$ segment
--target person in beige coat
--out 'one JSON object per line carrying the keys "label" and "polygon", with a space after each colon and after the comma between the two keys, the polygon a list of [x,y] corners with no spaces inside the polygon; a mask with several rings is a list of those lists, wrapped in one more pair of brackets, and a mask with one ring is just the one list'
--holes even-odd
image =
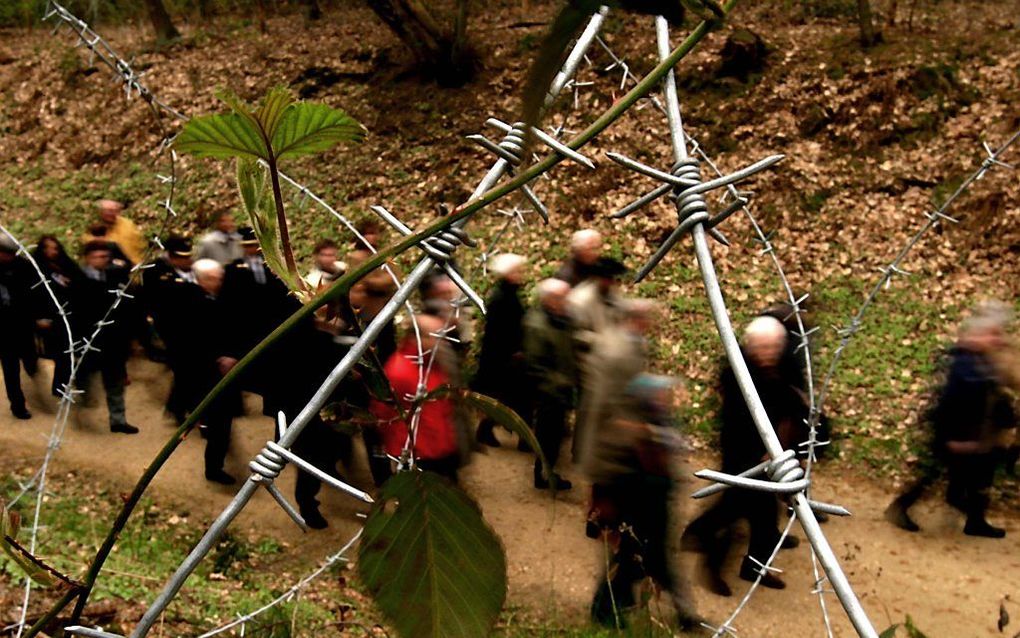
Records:
{"label": "person in beige coat", "polygon": [[647,347],[647,334],[650,328],[655,307],[653,301],[641,299],[631,299],[620,302],[622,319],[618,325],[608,327],[596,338],[594,346],[587,361],[576,422],[573,445],[574,460],[585,474],[591,478],[595,453],[594,448],[600,431],[611,416],[626,411],[624,389],[633,378],[646,371],[648,366]]}

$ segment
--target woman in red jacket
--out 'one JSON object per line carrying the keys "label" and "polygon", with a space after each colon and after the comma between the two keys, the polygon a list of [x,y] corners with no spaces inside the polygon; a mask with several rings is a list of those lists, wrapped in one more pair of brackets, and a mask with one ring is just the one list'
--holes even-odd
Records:
{"label": "woman in red jacket", "polygon": [[[369,408],[376,418],[386,452],[393,457],[402,458],[406,448],[413,452],[414,464],[421,469],[438,473],[455,481],[462,457],[456,421],[454,400],[449,396],[427,400],[413,413],[409,415],[410,425],[402,419],[400,414],[392,404],[373,399]],[[413,330],[406,335],[397,350],[383,366],[394,395],[405,413],[412,408],[412,400],[419,392],[428,393],[458,378],[457,371],[449,369],[456,357],[442,355],[446,344],[434,335],[444,329],[443,321],[435,316],[419,315],[414,318],[418,326],[427,373],[424,377],[424,385],[419,389],[420,367],[416,360],[419,354],[417,342]],[[436,351],[435,360],[429,368],[432,351]],[[409,435],[414,443],[408,445]]]}

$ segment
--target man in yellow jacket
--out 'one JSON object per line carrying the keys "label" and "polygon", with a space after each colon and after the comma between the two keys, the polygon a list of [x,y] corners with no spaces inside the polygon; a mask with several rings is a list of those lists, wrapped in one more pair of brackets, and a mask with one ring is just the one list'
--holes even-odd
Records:
{"label": "man in yellow jacket", "polygon": [[[108,242],[116,243],[126,257],[134,264],[140,263],[144,255],[145,243],[136,224],[121,214],[125,206],[118,201],[103,199],[98,204],[101,222],[107,229],[105,236],[99,238]],[[87,233],[83,241],[83,245],[97,238]]]}

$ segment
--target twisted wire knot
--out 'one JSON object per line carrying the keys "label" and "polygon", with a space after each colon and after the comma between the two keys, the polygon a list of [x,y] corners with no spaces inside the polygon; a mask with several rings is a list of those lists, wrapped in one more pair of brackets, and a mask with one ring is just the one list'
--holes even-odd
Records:
{"label": "twisted wire knot", "polygon": [[275,442],[269,441],[266,445],[249,464],[249,469],[256,475],[259,482],[270,484],[275,480],[286,465],[286,461],[284,457],[275,450],[278,446]]}
{"label": "twisted wire knot", "polygon": [[692,156],[674,164],[670,173],[680,180],[683,185],[674,185],[672,197],[676,206],[679,220],[682,224],[691,225],[707,221],[709,218],[708,207],[702,192],[689,192],[703,183],[700,173],[700,161]]}
{"label": "twisted wire knot", "polygon": [[515,167],[519,166],[522,161],[522,155],[525,145],[525,138],[527,129],[524,122],[514,122],[510,130],[499,143],[499,147],[506,152],[505,159]]}
{"label": "twisted wire knot", "polygon": [[791,483],[799,480],[805,477],[805,472],[801,466],[796,454],[795,450],[785,450],[780,456],[768,462],[765,468],[766,475],[774,482],[779,483]]}
{"label": "twisted wire knot", "polygon": [[422,240],[420,246],[431,258],[440,263],[448,263],[452,258],[457,247],[462,244],[472,247],[477,245],[475,241],[470,238],[464,229],[456,227],[450,227],[435,235]]}

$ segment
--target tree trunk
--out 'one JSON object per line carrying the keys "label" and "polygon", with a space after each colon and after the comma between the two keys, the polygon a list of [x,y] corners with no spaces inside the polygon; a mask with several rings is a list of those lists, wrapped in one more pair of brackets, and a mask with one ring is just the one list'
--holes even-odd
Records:
{"label": "tree trunk", "polygon": [[426,6],[416,0],[365,0],[369,6],[411,52],[420,69],[443,86],[461,86],[470,79],[474,71],[474,55],[466,44],[467,0],[458,0],[452,29],[444,29]]}
{"label": "tree trunk", "polygon": [[305,7],[305,16],[308,21],[315,21],[321,19],[322,15],[322,11],[320,6],[318,0],[303,0]]}
{"label": "tree trunk", "polygon": [[162,0],[145,0],[145,5],[156,36],[157,43],[161,44],[174,41],[180,39],[180,34],[173,24]]}
{"label": "tree trunk", "polygon": [[881,41],[882,37],[880,32],[875,29],[871,8],[870,0],[858,0],[858,19],[860,30],[860,40],[863,47],[867,48],[873,46]]}

